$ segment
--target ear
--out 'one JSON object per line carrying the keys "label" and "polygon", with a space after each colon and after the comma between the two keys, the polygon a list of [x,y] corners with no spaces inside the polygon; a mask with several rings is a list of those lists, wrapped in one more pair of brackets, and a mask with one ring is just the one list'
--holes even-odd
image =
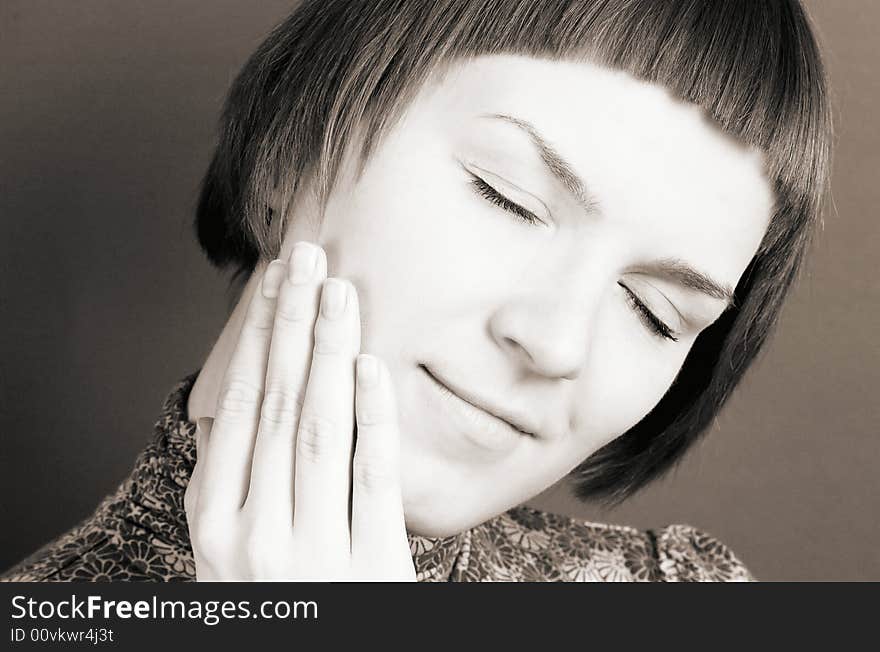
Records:
{"label": "ear", "polygon": [[272,191],[269,196],[268,205],[272,210],[277,215],[281,209],[282,203],[282,194],[280,190],[276,186]]}
{"label": "ear", "polygon": [[320,238],[323,215],[312,184],[306,184],[297,189],[292,200],[288,198],[285,203],[285,193],[276,187],[270,195],[269,206],[273,211],[279,223],[278,227],[282,232],[281,250],[278,257],[284,259],[289,256],[295,242],[303,240],[318,243]]}

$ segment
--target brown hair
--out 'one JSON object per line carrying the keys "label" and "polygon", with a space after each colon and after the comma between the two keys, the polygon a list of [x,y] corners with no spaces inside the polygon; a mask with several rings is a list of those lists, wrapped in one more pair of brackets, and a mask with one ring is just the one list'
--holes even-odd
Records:
{"label": "brown hair", "polygon": [[764,343],[777,320],[785,296],[798,273],[820,215],[830,167],[831,123],[825,71],[804,9],[794,0],[335,0],[306,0],[262,43],[237,76],[224,106],[218,145],[203,182],[195,221],[199,242],[214,266],[234,268],[234,278],[249,275],[259,261],[276,257],[283,236],[267,198],[278,192],[284,213],[298,187],[312,174],[322,206],[332,189],[346,144],[359,125],[364,125],[361,164],[430,74],[460,59],[495,53],[514,53],[552,59],[587,59],[663,86],[680,99],[696,104],[726,133],[764,152],[766,173],[775,191],[775,210],[763,242],[735,288],[735,304],[697,338],[671,389],[640,423],[592,455],[573,471],[579,497],[619,502],[672,467],[708,427]]}

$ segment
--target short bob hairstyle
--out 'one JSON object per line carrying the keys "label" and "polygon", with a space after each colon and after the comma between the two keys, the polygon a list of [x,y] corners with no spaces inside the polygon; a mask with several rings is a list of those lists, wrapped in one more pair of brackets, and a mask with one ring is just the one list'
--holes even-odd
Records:
{"label": "short bob hairstyle", "polygon": [[[326,0],[306,0],[260,44],[234,81],[220,120],[219,142],[202,185],[194,223],[201,246],[214,266],[236,270],[231,282],[249,277],[258,262],[276,258],[281,246],[282,216],[297,189],[311,182],[323,207],[333,187],[347,141],[363,126],[360,166],[430,75],[460,59],[498,53],[513,53],[554,60],[588,60],[664,87],[675,97],[697,105],[724,132],[763,153],[766,174],[775,192],[774,212],[767,233],[735,289],[735,303],[697,338],[674,383],[652,411],[637,425],[590,456],[571,473],[579,498],[615,505],[673,467],[710,424],[763,345],[778,318],[785,295],[796,278],[821,213],[830,164],[831,120],[825,72],[807,17],[796,0]],[[273,212],[268,198],[280,196],[281,210]]]}

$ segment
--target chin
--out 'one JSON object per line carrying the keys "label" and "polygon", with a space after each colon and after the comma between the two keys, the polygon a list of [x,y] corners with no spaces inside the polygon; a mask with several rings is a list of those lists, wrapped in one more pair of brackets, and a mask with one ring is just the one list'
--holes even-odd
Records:
{"label": "chin", "polygon": [[460,505],[462,501],[451,496],[446,496],[441,499],[436,497],[432,500],[423,501],[416,505],[404,499],[404,509],[406,528],[409,533],[429,537],[448,537],[458,534],[492,518],[495,514],[486,514],[470,512],[466,513],[454,509],[455,505]]}
{"label": "chin", "polygon": [[426,537],[443,538],[458,534],[477,524],[467,525],[456,519],[437,519],[436,515],[424,514],[411,515],[410,512],[405,512],[406,529],[409,533]]}

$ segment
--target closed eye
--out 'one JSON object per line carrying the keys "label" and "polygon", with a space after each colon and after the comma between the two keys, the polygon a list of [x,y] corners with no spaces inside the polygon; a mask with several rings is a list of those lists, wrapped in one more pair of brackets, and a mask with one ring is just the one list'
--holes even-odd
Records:
{"label": "closed eye", "polygon": [[677,342],[678,340],[671,328],[654,314],[627,286],[620,282],[617,283],[625,290],[627,300],[631,308],[641,320],[646,327],[656,336]]}
{"label": "closed eye", "polygon": [[493,204],[517,216],[522,220],[530,224],[545,224],[535,214],[509,199],[496,190],[482,178],[467,170],[467,172],[471,178],[470,185],[478,195],[484,198]]}
{"label": "closed eye", "polygon": [[[529,224],[543,224],[544,222],[531,212],[500,193],[483,179],[468,170],[466,170],[471,179],[469,184],[478,195],[506,211],[512,213]],[[631,308],[651,332],[659,337],[677,342],[678,338],[670,327],[653,313],[631,290],[622,283],[618,282],[625,292],[627,300]]]}

